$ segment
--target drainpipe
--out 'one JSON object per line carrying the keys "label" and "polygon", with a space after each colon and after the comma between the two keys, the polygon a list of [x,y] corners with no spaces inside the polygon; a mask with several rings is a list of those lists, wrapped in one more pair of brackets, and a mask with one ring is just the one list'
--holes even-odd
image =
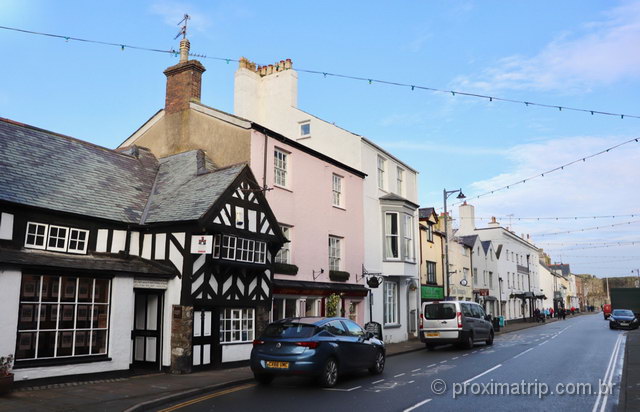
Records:
{"label": "drainpipe", "polygon": [[266,192],[267,186],[266,182],[267,176],[266,178],[267,168],[267,160],[268,152],[267,148],[268,142],[268,138],[267,133],[263,130],[264,136],[264,147],[263,168],[263,188],[262,186],[266,196]]}

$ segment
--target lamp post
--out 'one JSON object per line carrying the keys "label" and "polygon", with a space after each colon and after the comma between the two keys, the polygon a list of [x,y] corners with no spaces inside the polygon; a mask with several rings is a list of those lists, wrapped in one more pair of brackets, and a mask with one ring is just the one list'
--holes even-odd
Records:
{"label": "lamp post", "polygon": [[631,271],[632,275],[635,271],[637,273],[638,277],[638,281],[636,281],[636,287],[639,287],[640,289],[640,269],[635,269]]}
{"label": "lamp post", "polygon": [[462,193],[461,189],[449,191],[445,189],[443,191],[444,213],[445,217],[444,221],[445,237],[445,285],[446,289],[445,300],[448,300],[450,292],[449,277],[450,273],[449,268],[449,255],[448,246],[449,242],[448,225],[447,200],[449,196],[455,193],[459,193],[456,199],[464,199],[466,196]]}

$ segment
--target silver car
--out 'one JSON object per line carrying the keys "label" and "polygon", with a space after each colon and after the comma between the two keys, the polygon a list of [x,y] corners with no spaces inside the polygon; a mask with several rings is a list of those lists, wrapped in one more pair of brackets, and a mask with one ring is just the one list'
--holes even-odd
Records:
{"label": "silver car", "polygon": [[484,342],[488,345],[493,345],[494,333],[490,318],[479,304],[467,301],[444,301],[442,302],[428,302],[423,304],[420,338],[425,344],[428,350],[433,350],[437,344],[455,344],[468,349],[472,348],[476,342]]}

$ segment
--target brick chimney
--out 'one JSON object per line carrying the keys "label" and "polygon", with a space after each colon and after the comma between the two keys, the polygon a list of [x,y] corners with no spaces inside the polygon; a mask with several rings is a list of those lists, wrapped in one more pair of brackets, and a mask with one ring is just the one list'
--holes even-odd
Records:
{"label": "brick chimney", "polygon": [[179,63],[166,69],[164,73],[167,77],[166,91],[165,110],[166,114],[176,113],[188,109],[190,101],[200,101],[201,93],[201,80],[202,74],[206,69],[198,60],[188,60],[190,44],[189,40],[185,38],[180,43],[180,59]]}

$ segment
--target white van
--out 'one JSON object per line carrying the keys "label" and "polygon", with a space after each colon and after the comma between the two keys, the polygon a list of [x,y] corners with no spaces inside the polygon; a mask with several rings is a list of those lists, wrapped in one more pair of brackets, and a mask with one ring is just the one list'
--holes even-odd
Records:
{"label": "white van", "polygon": [[488,345],[493,345],[494,333],[490,317],[486,315],[482,307],[477,303],[466,301],[444,301],[440,302],[427,302],[423,304],[421,317],[422,323],[420,331],[420,340],[425,343],[428,350],[433,350],[437,344],[455,344],[469,349],[473,347],[476,342],[484,342]]}

